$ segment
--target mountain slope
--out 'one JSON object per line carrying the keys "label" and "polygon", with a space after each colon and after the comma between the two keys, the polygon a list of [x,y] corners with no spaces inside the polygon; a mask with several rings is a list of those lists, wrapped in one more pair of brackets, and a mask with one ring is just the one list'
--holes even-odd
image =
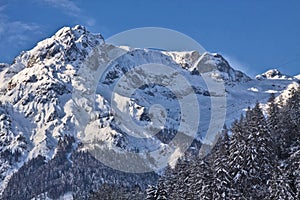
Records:
{"label": "mountain slope", "polygon": [[[101,35],[91,33],[81,26],[76,26],[72,28],[66,27],[61,29],[53,36],[38,43],[36,47],[19,55],[11,65],[0,64],[0,137],[1,167],[0,171],[1,183],[0,192],[4,191],[7,185],[12,185],[9,181],[13,173],[17,174],[30,169],[25,163],[35,158],[45,157],[47,163],[56,163],[57,159],[65,159],[65,164],[78,162],[80,152],[90,147],[83,144],[96,140],[101,142],[102,151],[109,149],[116,155],[118,151],[126,151],[138,153],[138,159],[145,168],[159,172],[162,168],[162,162],[166,161],[163,153],[169,152],[174,161],[185,153],[168,143],[178,134],[188,135],[195,130],[189,126],[193,120],[193,115],[182,116],[180,100],[195,94],[199,106],[192,104],[186,107],[190,113],[199,113],[199,125],[196,130],[195,141],[193,148],[198,152],[202,142],[211,145],[214,141],[214,137],[223,125],[221,116],[226,114],[225,123],[229,126],[234,119],[238,118],[243,110],[257,101],[266,102],[269,97],[270,93],[287,93],[290,85],[296,85],[295,80],[288,77],[280,77],[280,79],[272,79],[268,76],[258,79],[252,79],[244,73],[231,68],[227,61],[219,54],[191,52],[170,52],[147,49],[133,49],[126,47],[119,47],[107,46],[124,52],[122,56],[112,60],[95,87],[96,93],[83,96],[91,91],[90,85],[84,84],[93,75],[87,65],[87,60],[94,51],[95,47],[107,47]],[[124,99],[121,93],[113,93],[121,78],[128,73],[134,82],[123,82],[123,88],[129,88],[140,82],[145,83],[137,88],[130,98]],[[153,109],[161,110],[165,111],[155,119],[166,119],[157,125],[154,131],[156,135],[152,136],[150,129],[141,129],[142,138],[136,137],[135,132],[139,132],[139,127],[150,127]],[[154,63],[166,66],[177,72],[167,76],[162,72],[137,67],[150,63]],[[221,122],[218,127],[214,127],[212,135],[206,136],[212,117],[212,111],[217,112],[215,120]],[[224,82],[225,91],[221,92],[210,88],[207,79],[214,83]],[[71,137],[69,151],[64,150],[67,156],[59,157],[63,141]],[[90,113],[87,126],[91,132],[82,136],[82,131],[78,127],[86,128],[82,113]],[[177,86],[180,77],[184,77],[188,84]],[[226,104],[221,103],[212,109],[212,99],[217,102],[221,102],[225,98]],[[125,121],[118,113],[125,113],[127,118],[132,121]],[[74,175],[77,169],[73,168],[67,172]],[[116,182],[121,182],[123,175],[119,175]],[[75,94],[80,96],[79,101],[74,100]],[[160,152],[157,150],[167,150],[159,154],[149,152]],[[9,195],[9,191],[14,191],[9,187],[5,194]],[[168,80],[167,88],[162,80]],[[91,107],[93,112],[84,112]],[[182,125],[185,134],[179,131]],[[105,176],[108,181],[116,181]],[[129,168],[133,166],[128,161]],[[47,170],[50,164],[45,164]],[[133,71],[136,67],[140,71]],[[95,99],[91,103],[90,97]],[[125,99],[127,104],[122,105]],[[50,192],[46,190],[40,193]],[[157,107],[151,105],[162,105]]]}

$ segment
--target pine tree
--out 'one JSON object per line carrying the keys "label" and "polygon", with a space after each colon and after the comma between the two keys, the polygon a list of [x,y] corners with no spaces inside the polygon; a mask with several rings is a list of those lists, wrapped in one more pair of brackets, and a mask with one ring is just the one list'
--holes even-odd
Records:
{"label": "pine tree", "polygon": [[[230,139],[230,144],[229,151],[230,149],[229,159],[227,163],[230,171],[229,170],[231,178],[232,176],[232,182],[231,180],[232,187],[239,191],[239,194],[243,192],[243,187],[239,187],[243,184],[244,186],[246,183],[242,181],[246,179],[246,175],[240,163],[244,163],[244,158],[239,154],[241,154],[246,151],[247,146],[246,145],[246,140],[244,132],[244,117],[242,114],[239,121],[237,120],[234,121],[231,128],[232,135]],[[239,196],[241,197],[243,195],[242,194]]]}
{"label": "pine tree", "polygon": [[156,194],[156,200],[167,200],[168,198],[168,196],[166,188],[164,181],[159,181]]}
{"label": "pine tree", "polygon": [[150,187],[149,185],[146,191],[147,195],[146,200],[156,200],[157,194],[157,187],[155,186],[150,185]]}
{"label": "pine tree", "polygon": [[229,148],[230,142],[227,128],[225,126],[224,129],[221,134],[213,150],[212,151],[212,169],[213,177],[212,182],[213,192],[213,199],[231,199],[236,195],[236,191],[232,188],[231,181],[232,183],[232,178],[228,164],[229,158]]}
{"label": "pine tree", "polygon": [[248,109],[245,120],[241,119],[240,122],[235,122],[232,128],[233,136],[232,134],[230,153],[230,159],[229,164],[231,168],[231,175],[233,176],[234,186],[245,198],[250,198],[259,199],[265,196],[266,189],[265,186],[266,182],[271,178],[271,172],[276,157],[274,153],[274,145],[263,114],[258,102],[253,109]]}
{"label": "pine tree", "polygon": [[185,160],[180,160],[174,169],[169,169],[165,174],[160,180],[157,187],[157,191],[156,195],[154,199],[205,199],[209,200],[212,199],[212,193],[213,193],[211,185],[212,176],[211,175],[211,170],[209,164],[205,161],[201,159],[197,158],[197,159],[189,161]]}
{"label": "pine tree", "polygon": [[267,180],[270,178],[270,173],[273,169],[274,164],[277,163],[277,159],[276,155],[274,151],[274,143],[270,134],[270,132],[267,125],[266,120],[261,109],[260,108],[259,103],[257,103],[253,110],[254,117],[254,124],[253,122],[254,127],[253,132],[257,131],[256,134],[258,140],[257,142],[258,152],[261,157],[261,159],[258,166],[262,168],[261,174],[264,179]]}
{"label": "pine tree", "polygon": [[211,168],[207,162],[201,159],[195,159],[197,160],[191,162],[189,166],[189,172],[190,176],[185,180],[186,184],[187,199],[199,199],[208,200],[212,199],[213,192],[212,183],[212,175]]}
{"label": "pine tree", "polygon": [[[268,125],[273,141],[280,142],[281,138],[281,134],[279,129],[280,117],[280,110],[278,105],[275,101],[275,95],[273,92],[270,96],[268,103],[268,110],[267,108],[268,116],[267,121]],[[278,154],[280,152],[280,148],[278,147],[276,147],[277,149],[276,153]]]}
{"label": "pine tree", "polygon": [[291,179],[292,183],[292,188],[293,188],[295,193],[296,199],[300,199],[300,150],[298,150],[298,151],[292,154],[288,160],[288,170],[289,178]]}
{"label": "pine tree", "polygon": [[279,167],[278,166],[275,170],[274,168],[272,179],[269,180],[267,184],[268,185],[269,193],[266,197],[265,199],[270,200],[287,200],[285,199],[292,200],[296,200],[295,195],[291,187],[291,181],[285,171],[286,170]]}
{"label": "pine tree", "polygon": [[180,159],[174,169],[173,171],[172,169],[165,179],[165,180],[169,180],[164,182],[169,185],[166,185],[170,199],[177,199],[175,198],[183,199],[187,199],[188,197],[187,185],[186,183],[189,178],[190,174],[189,166],[189,162],[186,160],[182,160]]}
{"label": "pine tree", "polygon": [[291,91],[291,97],[287,100],[286,104],[286,108],[285,108],[289,117],[289,131],[286,135],[285,137],[287,141],[286,142],[288,145],[289,155],[290,155],[299,150],[300,150],[300,101],[300,87],[296,89],[293,88]]}
{"label": "pine tree", "polygon": [[[300,199],[300,149],[299,145],[300,121],[300,90],[295,90],[285,104],[278,105],[275,101],[275,95],[271,95],[268,105],[268,117],[266,120],[258,102],[253,109],[248,108],[245,117],[242,115],[240,119],[235,121],[232,125],[231,130],[232,134],[230,137],[226,128],[222,132],[218,141],[209,156],[203,160],[198,158],[192,161],[180,160],[174,169],[168,169],[166,174],[159,182],[157,189],[153,188],[148,189],[148,199],[253,199]],[[278,154],[280,157],[280,163],[278,159]],[[278,167],[279,163],[283,164]]]}
{"label": "pine tree", "polygon": [[[161,178],[160,182],[164,182],[164,186],[168,195],[169,199],[177,199],[175,198],[182,199],[187,199],[188,195],[187,187],[186,182],[189,178],[190,174],[188,161],[186,160],[179,159],[174,169],[170,168],[168,168],[164,176],[164,177]],[[161,185],[157,188],[162,187],[162,183]]]}

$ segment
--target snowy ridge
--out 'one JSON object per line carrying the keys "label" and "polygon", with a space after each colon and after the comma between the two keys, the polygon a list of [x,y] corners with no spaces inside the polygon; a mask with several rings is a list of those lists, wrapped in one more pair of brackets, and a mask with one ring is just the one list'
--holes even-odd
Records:
{"label": "snowy ridge", "polygon": [[207,52],[202,55],[195,51],[190,52],[163,52],[167,55],[171,56],[174,61],[179,64],[184,68],[190,71],[197,71],[201,73],[209,73],[211,77],[217,79],[221,79],[227,83],[232,82],[246,82],[252,80],[247,75],[237,70],[234,70],[229,64],[221,55],[216,53],[212,54]]}
{"label": "snowy ridge", "polygon": [[[38,155],[42,155],[49,159],[53,156],[57,144],[58,138],[66,134],[72,134],[67,131],[63,131],[64,126],[66,130],[70,124],[62,121],[63,116],[72,116],[72,113],[65,113],[63,109],[68,99],[71,99],[72,83],[72,78],[76,76],[76,72],[83,61],[93,47],[103,42],[100,36],[91,34],[81,26],[77,26],[73,28],[66,27],[61,29],[53,36],[39,43],[36,47],[29,51],[20,53],[20,56],[16,57],[12,65],[1,65],[0,76],[1,81],[0,88],[0,104],[5,105],[6,113],[1,114],[1,140],[6,142],[1,143],[1,153],[8,152],[2,155],[2,160],[7,163],[1,166],[1,176],[6,176],[19,167],[26,161]],[[59,130],[54,130],[59,124],[61,129]],[[15,165],[12,157],[16,157],[16,161]]]}
{"label": "snowy ridge", "polygon": [[[90,54],[94,47],[105,43],[101,35],[91,33],[81,26],[77,25],[73,28],[67,27],[62,28],[53,36],[40,42],[31,50],[22,53],[15,59],[13,64],[0,64],[0,149],[1,155],[0,164],[0,194],[11,174],[18,169],[27,161],[39,155],[45,156],[49,160],[55,155],[59,138],[69,135],[75,137],[75,144],[81,144],[81,139],[76,128],[76,123],[80,123],[75,114],[76,106],[72,99],[72,93],[75,87],[78,87],[78,77],[79,69],[83,67],[84,61]],[[274,71],[267,73],[257,80],[253,80],[245,74],[230,67],[228,63],[221,55],[208,53],[200,54],[196,51],[188,52],[171,52],[143,49],[132,49],[128,47],[118,47],[128,52],[128,53],[112,62],[103,76],[98,85],[95,98],[95,111],[91,117],[94,121],[88,125],[96,130],[87,137],[92,140],[96,138],[109,147],[116,146],[120,149],[143,152],[152,151],[162,146],[167,148],[170,140],[176,132],[178,125],[180,109],[176,96],[168,89],[158,85],[151,84],[151,76],[143,76],[141,72],[135,74],[137,80],[143,80],[150,83],[145,87],[139,88],[124,108],[139,125],[146,126],[149,122],[149,107],[154,104],[159,104],[165,106],[167,115],[165,127],[161,128],[161,133],[154,137],[140,139],[133,137],[124,130],[132,130],[131,127],[124,127],[115,120],[114,111],[111,106],[111,93],[119,78],[136,66],[149,63],[157,63],[169,66],[188,80],[193,90],[185,89],[180,95],[187,96],[191,93],[195,93],[200,102],[200,123],[196,138],[199,142],[204,138],[211,118],[211,96],[226,95],[227,101],[226,125],[230,126],[234,119],[238,118],[243,110],[257,101],[265,103],[271,93],[281,94],[285,97],[291,86],[296,84],[294,79]],[[199,72],[211,77],[216,81],[224,80],[227,94],[214,94],[213,91],[208,91],[206,84]],[[170,82],[176,82],[176,74]],[[90,89],[83,85],[82,91]],[[164,73],[156,77],[164,78]],[[178,156],[184,152],[176,152]],[[149,162],[149,166],[156,165]]]}
{"label": "snowy ridge", "polygon": [[260,75],[258,75],[257,74],[256,79],[260,80],[263,79],[271,79],[278,80],[282,79],[285,80],[287,79],[292,80],[295,78],[293,77],[288,75],[282,74],[279,70],[275,69],[272,69]]}
{"label": "snowy ridge", "polygon": [[72,83],[72,77],[76,76],[76,71],[91,49],[102,42],[98,35],[93,35],[87,32],[84,27],[78,26],[71,28],[63,28],[57,32],[54,36],[41,42],[34,48],[28,52],[24,52],[15,59],[15,63],[1,73],[4,81],[1,90],[4,94],[2,98],[7,102],[14,105],[14,109],[18,111],[35,124],[36,130],[31,127],[25,127],[32,131],[32,135],[27,139],[33,142],[33,148],[30,152],[30,158],[37,156],[39,154],[44,154],[51,157],[52,153],[48,154],[48,151],[53,152],[56,141],[45,135],[49,134],[55,137],[62,136],[62,133],[54,131],[55,126],[65,123],[61,120],[64,115],[72,115],[72,113],[64,113],[63,107],[66,105],[66,99],[71,99]]}
{"label": "snowy ridge", "polygon": [[299,82],[292,82],[292,83],[288,85],[286,90],[284,90],[276,99],[277,104],[279,101],[283,101],[284,104],[288,98],[289,99],[291,96],[291,92],[294,88],[295,90],[300,86]]}

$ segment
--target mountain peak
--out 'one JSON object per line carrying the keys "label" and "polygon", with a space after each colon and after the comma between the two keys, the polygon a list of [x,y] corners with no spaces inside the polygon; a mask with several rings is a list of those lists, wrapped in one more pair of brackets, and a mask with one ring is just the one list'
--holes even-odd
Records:
{"label": "mountain peak", "polygon": [[271,69],[262,74],[256,76],[256,79],[260,80],[265,79],[290,79],[288,80],[293,79],[293,77],[288,75],[286,75],[282,73],[277,69]]}
{"label": "mountain peak", "polygon": [[76,40],[77,40],[83,37],[91,37],[92,35],[98,37],[98,38],[103,40],[103,38],[101,34],[93,34],[88,31],[84,26],[80,25],[77,25],[73,27],[63,27],[56,32],[54,36],[55,39],[60,40],[58,39],[64,40],[68,39],[70,36]]}
{"label": "mountain peak", "polygon": [[[75,193],[83,192],[85,185],[97,188],[101,183],[110,181],[105,174],[109,175],[112,169],[107,166],[108,174],[105,167],[94,159],[81,159],[81,152],[85,151],[90,147],[82,146],[84,142],[100,141],[103,152],[108,150],[115,155],[122,150],[126,152],[137,152],[137,159],[143,161],[142,165],[150,168],[159,173],[160,167],[167,150],[175,149],[174,142],[170,142],[177,133],[181,139],[188,132],[196,133],[192,144],[190,153],[196,154],[198,150],[205,155],[210,147],[211,137],[206,137],[210,129],[211,123],[217,123],[214,134],[221,130],[224,124],[230,124],[246,108],[257,101],[266,102],[269,97],[269,92],[281,94],[294,79],[286,81],[275,81],[267,79],[284,76],[277,70],[269,71],[260,76],[265,77],[262,81],[252,80],[245,74],[232,68],[222,55],[205,52],[201,53],[196,51],[172,52],[156,49],[152,50],[121,47],[126,53],[113,60],[108,66],[98,65],[98,67],[107,67],[96,86],[89,83],[89,79],[94,79],[96,75],[85,62],[95,46],[104,44],[103,37],[99,34],[90,33],[85,27],[79,25],[72,27],[64,27],[59,30],[51,37],[40,42],[32,50],[21,52],[12,65],[0,64],[0,152],[4,154],[0,159],[0,195],[5,190],[7,197],[11,197],[11,189],[18,188],[15,183],[19,183],[23,187],[21,191],[27,191],[28,185],[32,188],[27,195],[35,195],[43,192],[47,193],[49,188],[60,188],[62,193],[66,192],[57,182],[56,177],[43,175],[56,173],[60,168],[54,164],[63,161],[63,165],[73,167],[65,167],[61,174],[70,174],[70,185],[83,182]],[[100,170],[99,174],[91,174],[101,182],[87,182],[77,173],[81,167],[78,163],[94,162],[89,167]],[[35,179],[29,176],[21,180],[12,177],[24,177],[28,170],[34,174],[39,174],[43,172],[38,181],[48,184],[46,189],[37,190],[31,185],[37,185]],[[138,67],[150,63],[155,63],[171,67],[171,75],[162,70],[147,69]],[[159,132],[150,138],[151,126],[157,112],[158,119],[166,119],[163,126],[153,128]],[[137,138],[130,134],[143,126],[150,128],[141,133],[149,137]],[[37,171],[30,170],[36,162],[44,161],[44,157],[53,162],[47,162]],[[186,153],[181,148],[177,148],[172,155],[172,159]],[[140,83],[145,84],[135,89],[134,93],[128,98],[123,96]],[[112,178],[114,182],[127,181],[122,174]],[[195,122],[195,129],[190,125],[201,111],[199,123]],[[81,135],[82,130],[78,127],[86,127],[87,132],[85,138]],[[157,108],[153,109],[152,105],[160,105],[163,109]],[[123,77],[128,75],[128,80],[121,82]],[[198,141],[205,142],[203,149]],[[194,95],[197,102],[191,103]],[[88,175],[86,179],[95,180]],[[130,174],[132,182],[137,183]],[[149,181],[143,177],[138,180]],[[224,82],[225,87],[218,88]],[[227,117],[222,121],[223,113]],[[31,199],[26,197],[13,199]],[[148,181],[140,184],[149,185]],[[135,165],[135,161],[127,159],[131,162]],[[65,182],[65,176],[60,181]],[[114,90],[120,86],[121,90]],[[29,179],[34,182],[29,184]],[[188,100],[188,104],[183,103]]]}
{"label": "mountain peak", "polygon": [[94,47],[105,42],[101,34],[93,34],[88,31],[85,27],[80,25],[77,25],[73,27],[64,27],[60,29],[51,37],[43,40],[37,44],[37,46],[30,50],[25,52],[22,52],[19,56],[15,58],[14,63],[20,63],[29,68],[33,66],[34,64],[39,63],[44,66],[48,61],[65,62],[83,61],[87,55],[91,52]]}

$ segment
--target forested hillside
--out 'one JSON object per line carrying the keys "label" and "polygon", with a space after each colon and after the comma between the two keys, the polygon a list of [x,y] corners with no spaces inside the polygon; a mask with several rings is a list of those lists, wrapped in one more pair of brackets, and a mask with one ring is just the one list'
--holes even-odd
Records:
{"label": "forested hillside", "polygon": [[221,133],[218,141],[210,155],[203,159],[190,160],[181,160],[174,169],[169,168],[156,186],[149,186],[147,193],[147,200],[162,199],[264,199],[273,200],[300,199],[300,88],[290,90],[291,95],[289,99],[285,101],[282,99],[276,100],[272,93],[266,109],[265,114],[258,102],[253,108],[248,108],[245,115],[242,115],[239,120],[234,122],[229,130],[225,127],[223,132]]}

